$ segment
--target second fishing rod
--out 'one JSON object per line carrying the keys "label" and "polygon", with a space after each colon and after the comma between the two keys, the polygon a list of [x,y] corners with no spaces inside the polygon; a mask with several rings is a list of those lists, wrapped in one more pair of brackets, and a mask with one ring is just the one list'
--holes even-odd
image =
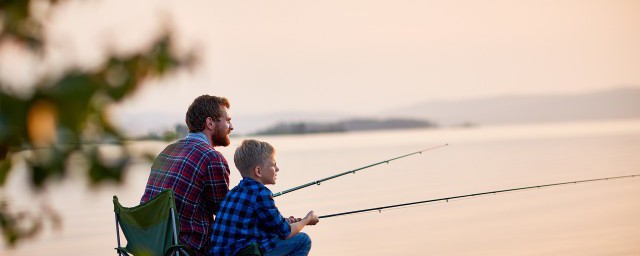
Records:
{"label": "second fishing rod", "polygon": [[424,152],[432,150],[443,147],[448,146],[448,143],[421,150],[389,159],[358,168],[324,178],[306,183],[302,185],[292,188],[279,192],[273,194],[273,197],[277,197],[294,191],[314,185],[319,185],[323,182],[343,176],[349,174],[354,174],[359,171],[372,167],[382,164],[391,162],[399,159],[418,154],[422,154]]}

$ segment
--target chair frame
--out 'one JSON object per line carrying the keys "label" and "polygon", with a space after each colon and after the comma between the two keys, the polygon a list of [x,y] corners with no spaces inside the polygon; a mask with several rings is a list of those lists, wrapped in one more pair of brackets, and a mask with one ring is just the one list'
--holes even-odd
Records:
{"label": "chair frame", "polygon": [[[180,250],[186,255],[194,255],[185,249],[189,249],[185,246],[178,243],[178,236],[176,220],[174,207],[170,207],[171,219],[173,234],[173,245],[166,250],[165,256],[171,255],[175,252],[176,256],[180,256]],[[117,243],[118,247],[116,250],[119,256],[127,256],[130,255],[126,252],[121,250],[120,227],[120,222],[118,213],[114,211],[117,239]]]}

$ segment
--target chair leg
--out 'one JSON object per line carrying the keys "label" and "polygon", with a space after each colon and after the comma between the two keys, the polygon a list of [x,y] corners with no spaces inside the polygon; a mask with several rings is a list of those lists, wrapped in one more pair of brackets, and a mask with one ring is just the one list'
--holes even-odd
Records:
{"label": "chair leg", "polygon": [[[175,209],[171,208],[171,214],[173,226],[174,241],[174,245],[178,245],[178,237],[176,227],[176,220],[174,210]],[[177,256],[180,256],[179,249],[176,253]]]}
{"label": "chair leg", "polygon": [[168,250],[165,254],[165,256],[168,256],[181,255],[181,253],[185,256],[193,256],[195,255],[189,252],[190,251],[183,249],[185,248],[175,247],[177,248],[172,248]]}
{"label": "chair leg", "polygon": [[[116,231],[117,237],[117,241],[118,247],[119,249],[121,247],[120,238],[119,232],[120,234],[119,227],[118,214],[114,212],[115,216]],[[118,249],[117,251],[118,255],[121,256],[122,256],[122,254]]]}

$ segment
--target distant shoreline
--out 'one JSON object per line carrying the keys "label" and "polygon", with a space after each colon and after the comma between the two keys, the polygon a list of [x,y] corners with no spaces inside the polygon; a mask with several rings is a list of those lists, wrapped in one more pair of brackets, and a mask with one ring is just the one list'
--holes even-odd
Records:
{"label": "distant shoreline", "polygon": [[303,134],[332,133],[339,133],[356,131],[386,130],[416,128],[435,128],[439,126],[430,121],[415,119],[402,118],[386,119],[368,119],[361,118],[357,119],[351,119],[335,122],[310,122],[306,121],[292,122],[282,122],[248,135],[280,135]]}

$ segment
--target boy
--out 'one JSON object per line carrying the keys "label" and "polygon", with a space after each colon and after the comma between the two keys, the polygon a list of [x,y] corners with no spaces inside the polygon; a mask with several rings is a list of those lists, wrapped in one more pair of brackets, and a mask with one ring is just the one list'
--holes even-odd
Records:
{"label": "boy", "polygon": [[311,210],[304,219],[284,218],[276,208],[271,191],[265,185],[275,184],[277,173],[280,169],[276,166],[275,155],[275,149],[268,143],[255,140],[246,140],[235,150],[234,161],[243,178],[237,186],[230,191],[222,202],[214,223],[211,237],[212,247],[210,253],[214,255],[233,255],[252,244],[256,243],[264,256],[277,255],[308,255],[311,247],[311,240],[307,234],[299,232],[307,225],[314,225],[319,222],[318,216]]}

